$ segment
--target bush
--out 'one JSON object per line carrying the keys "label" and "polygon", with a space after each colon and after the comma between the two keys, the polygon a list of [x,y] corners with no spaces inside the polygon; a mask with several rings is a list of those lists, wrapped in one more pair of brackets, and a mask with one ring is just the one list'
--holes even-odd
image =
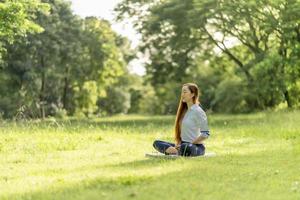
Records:
{"label": "bush", "polygon": [[130,94],[126,91],[120,88],[112,87],[108,87],[107,91],[107,95],[108,96],[99,98],[97,105],[98,105],[100,114],[104,115],[109,114],[119,114],[121,113],[126,114],[128,111],[130,107]]}
{"label": "bush", "polygon": [[213,110],[219,112],[235,113],[240,112],[247,112],[250,110],[249,109],[246,102],[247,93],[245,89],[245,86],[242,81],[238,78],[235,78],[231,79],[227,79],[220,82],[216,89],[216,92],[215,97],[212,103]]}

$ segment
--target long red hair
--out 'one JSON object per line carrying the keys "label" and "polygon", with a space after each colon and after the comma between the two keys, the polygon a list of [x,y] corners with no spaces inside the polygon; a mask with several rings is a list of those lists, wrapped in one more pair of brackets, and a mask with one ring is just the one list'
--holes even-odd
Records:
{"label": "long red hair", "polygon": [[[188,109],[187,103],[182,101],[182,97],[181,95],[177,111],[175,123],[175,140],[177,144],[181,143],[181,123],[184,116],[184,115]],[[193,103],[195,104],[199,104],[199,90],[198,86],[194,83],[186,83],[181,87],[187,86],[191,92],[193,95],[194,93],[193,99]]]}

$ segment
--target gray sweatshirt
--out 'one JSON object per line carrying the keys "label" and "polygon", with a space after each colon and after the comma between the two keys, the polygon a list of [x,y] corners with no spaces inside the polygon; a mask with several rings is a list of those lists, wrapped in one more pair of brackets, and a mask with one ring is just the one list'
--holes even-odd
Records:
{"label": "gray sweatshirt", "polygon": [[210,134],[209,133],[209,129],[208,124],[207,117],[205,113],[201,107],[197,104],[193,104],[186,112],[182,121],[181,128],[181,137],[182,141],[190,142],[191,143],[192,142],[201,135],[202,136],[207,138]]}

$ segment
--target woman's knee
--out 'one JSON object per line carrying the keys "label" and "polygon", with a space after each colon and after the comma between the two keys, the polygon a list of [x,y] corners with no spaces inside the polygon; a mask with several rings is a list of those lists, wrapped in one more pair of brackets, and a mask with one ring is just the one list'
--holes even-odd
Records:
{"label": "woman's knee", "polygon": [[153,142],[153,146],[156,150],[157,148],[157,147],[161,141],[160,140],[156,140]]}
{"label": "woman's knee", "polygon": [[197,155],[200,156],[205,154],[205,147],[203,146],[201,146],[197,148]]}
{"label": "woman's knee", "polygon": [[180,150],[180,155],[185,156],[190,156],[192,148],[192,144],[186,143],[182,144],[181,143]]}

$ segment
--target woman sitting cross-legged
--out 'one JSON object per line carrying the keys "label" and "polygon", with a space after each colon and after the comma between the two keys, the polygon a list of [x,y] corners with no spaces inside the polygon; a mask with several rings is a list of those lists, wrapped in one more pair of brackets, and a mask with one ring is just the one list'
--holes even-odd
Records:
{"label": "woman sitting cross-legged", "polygon": [[209,137],[209,130],[208,126],[207,117],[205,113],[199,105],[199,90],[197,85],[193,83],[185,83],[182,88],[182,93],[177,112],[175,124],[175,138],[176,144],[164,141],[158,140],[154,141],[153,145],[156,150],[167,155],[172,154],[183,156],[200,156],[205,154],[205,147],[203,141]]}

